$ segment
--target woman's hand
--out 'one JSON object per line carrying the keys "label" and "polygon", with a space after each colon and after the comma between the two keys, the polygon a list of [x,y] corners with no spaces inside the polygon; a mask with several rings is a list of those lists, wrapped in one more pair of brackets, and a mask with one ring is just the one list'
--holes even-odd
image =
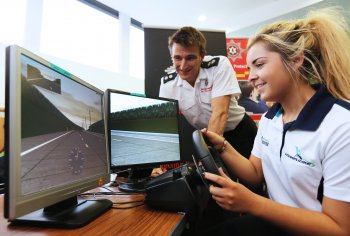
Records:
{"label": "woman's hand", "polygon": [[223,171],[220,167],[219,170],[220,176],[206,172],[205,173],[205,178],[213,182],[222,187],[217,187],[212,185],[209,190],[212,195],[212,197],[217,203],[221,207],[227,210],[235,212],[246,213],[251,213],[255,207],[262,207],[259,203],[260,197],[256,194],[252,192],[244,186],[231,180]]}

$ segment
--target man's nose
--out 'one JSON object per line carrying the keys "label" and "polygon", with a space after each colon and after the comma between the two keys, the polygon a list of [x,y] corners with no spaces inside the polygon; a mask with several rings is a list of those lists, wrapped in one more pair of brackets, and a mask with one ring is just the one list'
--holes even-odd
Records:
{"label": "man's nose", "polygon": [[180,68],[181,70],[185,69],[186,65],[187,64],[185,59],[182,59],[180,62]]}

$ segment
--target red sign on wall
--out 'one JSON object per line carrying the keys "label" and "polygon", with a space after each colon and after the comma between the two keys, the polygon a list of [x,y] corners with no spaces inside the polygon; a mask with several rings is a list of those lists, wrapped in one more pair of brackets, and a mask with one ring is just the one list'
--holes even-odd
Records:
{"label": "red sign on wall", "polygon": [[247,80],[249,75],[249,72],[247,68],[246,59],[246,50],[248,39],[249,38],[227,38],[226,41],[227,55],[236,74],[237,79],[240,80]]}

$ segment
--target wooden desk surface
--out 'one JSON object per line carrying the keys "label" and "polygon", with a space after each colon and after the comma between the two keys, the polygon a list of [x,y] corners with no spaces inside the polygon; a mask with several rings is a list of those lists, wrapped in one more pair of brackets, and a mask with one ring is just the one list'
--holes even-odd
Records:
{"label": "wooden desk surface", "polygon": [[[130,236],[143,235],[180,235],[185,226],[185,215],[174,212],[166,212],[153,210],[144,205],[128,209],[117,209],[113,208],[106,212],[90,223],[82,228],[72,229],[42,228],[19,226],[14,226],[10,225],[3,215],[3,194],[0,197],[0,236],[15,235],[21,236],[32,235],[38,235],[42,236],[47,235],[61,235],[68,236],[72,235],[76,236],[85,235],[116,235],[121,236],[126,235]],[[140,200],[145,197],[142,195],[119,195],[107,196],[99,196],[99,198],[108,198],[112,200],[120,202]],[[121,205],[121,207],[125,207],[129,205]]]}

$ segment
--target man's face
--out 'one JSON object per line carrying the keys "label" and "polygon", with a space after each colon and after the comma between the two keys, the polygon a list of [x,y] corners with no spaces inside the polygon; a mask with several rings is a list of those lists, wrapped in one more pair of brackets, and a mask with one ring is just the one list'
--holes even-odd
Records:
{"label": "man's face", "polygon": [[185,47],[179,44],[174,43],[172,46],[171,51],[172,58],[173,64],[177,72],[183,80],[185,80],[193,86],[199,73],[200,68],[203,58],[200,54],[200,51],[198,46]]}

